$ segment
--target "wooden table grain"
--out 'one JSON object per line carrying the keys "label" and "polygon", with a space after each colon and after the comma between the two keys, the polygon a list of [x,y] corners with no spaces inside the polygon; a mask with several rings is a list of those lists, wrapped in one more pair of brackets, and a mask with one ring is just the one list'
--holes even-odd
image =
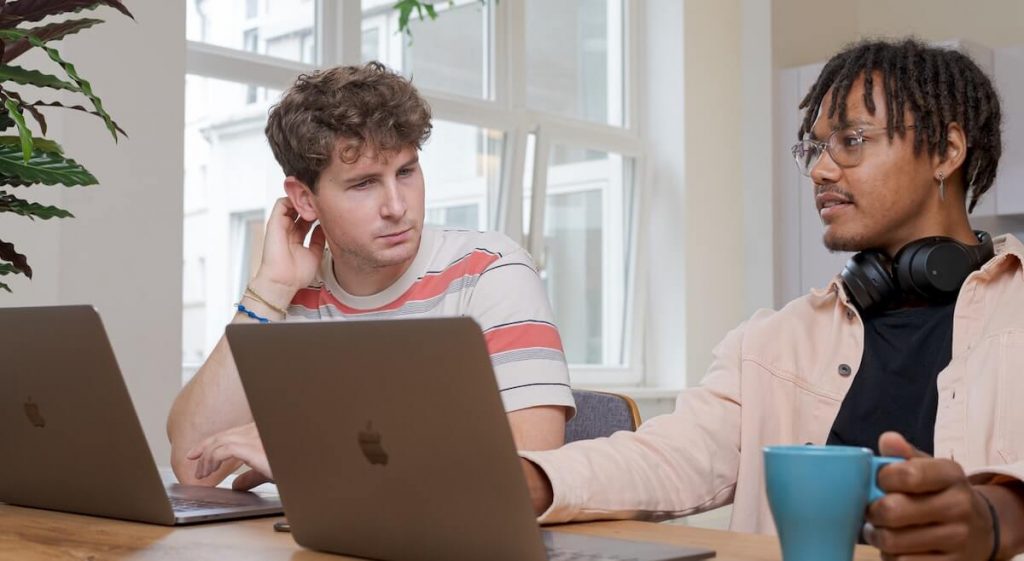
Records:
{"label": "wooden table grain", "polygon": [[[280,517],[263,518],[174,528],[10,506],[0,504],[0,559],[24,561],[100,561],[104,560],[161,561],[181,560],[198,561],[263,561],[280,560],[303,561],[338,561],[353,558],[311,551],[298,546],[288,533],[273,532],[272,526]],[[779,561],[781,557],[776,537],[634,521],[614,521],[548,527],[555,531],[588,534],[625,539],[654,541],[687,546],[700,546],[717,550],[717,561]],[[880,557],[874,548],[858,545],[854,561],[878,561]]]}

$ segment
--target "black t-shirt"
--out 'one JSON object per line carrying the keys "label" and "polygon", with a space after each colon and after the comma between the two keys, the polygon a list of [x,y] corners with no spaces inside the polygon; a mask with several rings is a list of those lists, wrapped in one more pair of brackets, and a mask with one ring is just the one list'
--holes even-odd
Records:
{"label": "black t-shirt", "polygon": [[953,315],[955,303],[883,311],[864,318],[864,351],[860,368],[844,400],[826,443],[868,447],[878,453],[878,438],[884,431],[898,431],[914,446],[929,454],[933,453],[935,420],[938,399],[937,376],[948,364],[951,358]]}

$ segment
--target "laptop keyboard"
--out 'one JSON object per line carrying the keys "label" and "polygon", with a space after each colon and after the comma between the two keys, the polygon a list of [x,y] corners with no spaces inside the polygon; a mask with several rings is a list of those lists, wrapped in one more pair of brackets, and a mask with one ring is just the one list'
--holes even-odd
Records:
{"label": "laptop keyboard", "polygon": [[203,510],[216,509],[234,506],[236,505],[220,502],[205,500],[195,500],[176,497],[169,497],[172,507],[175,512],[187,512]]}
{"label": "laptop keyboard", "polygon": [[635,557],[627,557],[614,555],[608,556],[608,555],[585,553],[579,551],[559,549],[548,547],[547,549],[548,561],[640,561]]}

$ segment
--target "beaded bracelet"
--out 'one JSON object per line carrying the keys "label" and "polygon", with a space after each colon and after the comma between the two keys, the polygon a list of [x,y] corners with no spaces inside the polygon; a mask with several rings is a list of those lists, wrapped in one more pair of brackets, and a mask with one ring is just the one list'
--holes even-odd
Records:
{"label": "beaded bracelet", "polygon": [[256,320],[262,324],[270,323],[270,320],[264,317],[258,315],[244,306],[244,305],[240,303],[235,304],[238,312],[242,313],[251,318]]}

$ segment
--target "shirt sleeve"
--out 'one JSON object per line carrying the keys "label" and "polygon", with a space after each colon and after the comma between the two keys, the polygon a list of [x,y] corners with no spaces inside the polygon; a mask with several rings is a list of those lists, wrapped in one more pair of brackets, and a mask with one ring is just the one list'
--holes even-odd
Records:
{"label": "shirt sleeve", "polygon": [[520,452],[520,456],[536,464],[549,477],[553,492],[553,504],[539,519],[542,524],[582,520],[639,518],[656,520],[684,516],[716,508],[732,501],[739,471],[741,410],[740,395],[740,354],[743,332],[742,326],[731,332],[716,348],[712,365],[700,386],[681,391],[674,412],[648,420],[635,432],[619,432],[607,438],[573,442],[557,450]]}
{"label": "shirt sleeve", "polygon": [[1017,463],[995,466],[990,466],[969,470],[967,474],[971,483],[976,484],[998,484],[1010,482],[1015,480],[1024,482],[1024,462],[1017,462]]}
{"label": "shirt sleeve", "polygon": [[481,325],[494,369],[504,406],[507,412],[538,406],[564,406],[574,415],[575,407],[571,392],[568,370],[561,339],[543,286],[530,258],[523,249],[517,248],[489,265],[480,275],[469,302],[468,313]]}

